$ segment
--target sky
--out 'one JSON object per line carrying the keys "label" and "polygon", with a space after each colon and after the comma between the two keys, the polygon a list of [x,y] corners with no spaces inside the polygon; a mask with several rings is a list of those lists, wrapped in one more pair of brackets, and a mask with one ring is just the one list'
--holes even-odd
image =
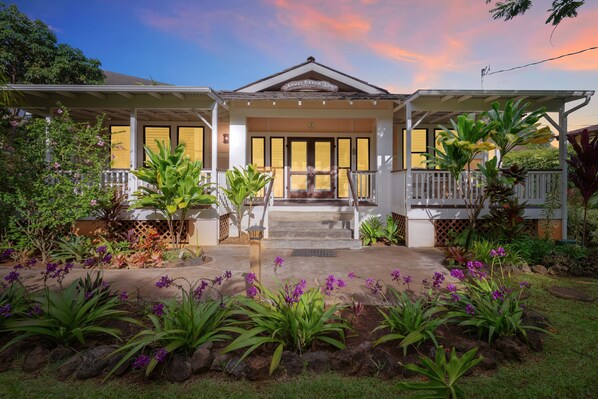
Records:
{"label": "sky", "polygon": [[[51,27],[60,41],[81,49],[86,56],[99,59],[104,69],[178,85],[209,86],[216,90],[232,90],[305,61],[308,56],[314,56],[318,62],[387,89],[394,93],[410,93],[418,89],[482,89],[481,68],[490,66],[492,72],[529,63],[598,45],[598,2],[589,1],[581,8],[578,18],[565,20],[554,32],[551,40],[552,25],[544,25],[552,0],[534,0],[532,10],[511,21],[493,20],[484,0],[52,0],[3,0],[15,4],[32,19],[40,19]],[[529,89],[598,90],[598,49],[536,66],[485,77],[483,89]],[[569,118],[569,130],[598,123],[598,93],[590,104]]]}

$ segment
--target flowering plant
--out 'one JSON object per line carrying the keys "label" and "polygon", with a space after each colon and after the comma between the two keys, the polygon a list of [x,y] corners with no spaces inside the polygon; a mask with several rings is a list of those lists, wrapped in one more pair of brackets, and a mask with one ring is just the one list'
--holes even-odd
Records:
{"label": "flowering plant", "polygon": [[[148,376],[158,364],[163,362],[170,353],[181,351],[191,351],[203,344],[228,340],[230,336],[226,333],[226,327],[233,323],[232,317],[231,299],[223,297],[217,287],[232,277],[231,272],[227,272],[210,280],[206,278],[193,283],[183,278],[172,279],[165,275],[158,280],[155,285],[159,288],[177,287],[181,294],[181,301],[174,299],[153,305],[152,310],[147,316],[150,322],[150,327],[139,332],[117,351],[125,353],[121,360],[116,364],[111,374],[135,355],[134,368],[145,368],[145,372]],[[205,298],[205,292],[209,287],[219,294],[219,299]],[[178,281],[186,283],[185,287]],[[153,353],[152,357],[147,355]]]}

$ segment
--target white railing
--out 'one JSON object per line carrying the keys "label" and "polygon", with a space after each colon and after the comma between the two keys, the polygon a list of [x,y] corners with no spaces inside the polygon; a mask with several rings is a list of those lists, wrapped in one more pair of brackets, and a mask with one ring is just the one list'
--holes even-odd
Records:
{"label": "white railing", "polygon": [[405,194],[406,180],[406,171],[393,171],[391,174],[391,203],[393,211],[404,215],[406,208],[406,198]]}
{"label": "white railing", "polygon": [[359,201],[356,187],[352,172],[347,168],[347,174],[349,185],[349,205],[353,206],[354,212],[354,224],[353,239],[360,239],[360,228],[361,222],[360,218]]}
{"label": "white railing", "polygon": [[[449,171],[427,170],[412,170],[412,185],[411,190],[405,190],[412,193],[408,200],[411,205],[420,206],[458,206],[464,204],[462,193],[467,193],[469,188],[472,192],[472,198],[478,198],[482,193],[483,181],[481,172],[475,171],[468,175],[464,172],[458,184]],[[553,170],[549,171],[528,171],[524,185],[515,187],[520,201],[527,201],[528,205],[540,205],[544,204],[549,191],[559,180],[561,172]],[[393,189],[393,193],[397,193],[397,189]]]}
{"label": "white railing", "polygon": [[352,183],[355,190],[355,200],[359,202],[367,202],[371,204],[377,204],[377,192],[376,179],[377,171],[351,171],[347,170],[349,179]]}

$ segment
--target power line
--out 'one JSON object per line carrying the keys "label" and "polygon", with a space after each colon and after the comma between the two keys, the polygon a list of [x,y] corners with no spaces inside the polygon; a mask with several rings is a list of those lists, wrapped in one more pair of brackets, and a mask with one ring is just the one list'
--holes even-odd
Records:
{"label": "power line", "polygon": [[570,53],[565,54],[550,58],[539,61],[534,62],[523,65],[501,70],[490,72],[490,67],[489,65],[485,67],[481,70],[481,83],[483,88],[483,82],[485,77],[488,76],[500,73],[509,72],[515,70],[529,67],[533,66],[547,62],[556,60],[571,56],[580,54],[589,51],[598,49],[598,46],[594,46],[588,48]]}

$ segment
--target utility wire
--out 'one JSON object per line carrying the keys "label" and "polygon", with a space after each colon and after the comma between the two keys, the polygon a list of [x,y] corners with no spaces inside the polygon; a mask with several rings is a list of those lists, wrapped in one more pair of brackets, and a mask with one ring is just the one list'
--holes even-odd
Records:
{"label": "utility wire", "polygon": [[565,54],[550,58],[539,61],[534,62],[523,65],[501,70],[490,72],[490,67],[489,65],[485,67],[481,70],[481,83],[483,88],[483,82],[485,77],[496,74],[501,73],[507,72],[528,67],[533,66],[547,62],[552,61],[579,54],[589,51],[598,49],[598,46],[594,46],[585,49],[570,53]]}

